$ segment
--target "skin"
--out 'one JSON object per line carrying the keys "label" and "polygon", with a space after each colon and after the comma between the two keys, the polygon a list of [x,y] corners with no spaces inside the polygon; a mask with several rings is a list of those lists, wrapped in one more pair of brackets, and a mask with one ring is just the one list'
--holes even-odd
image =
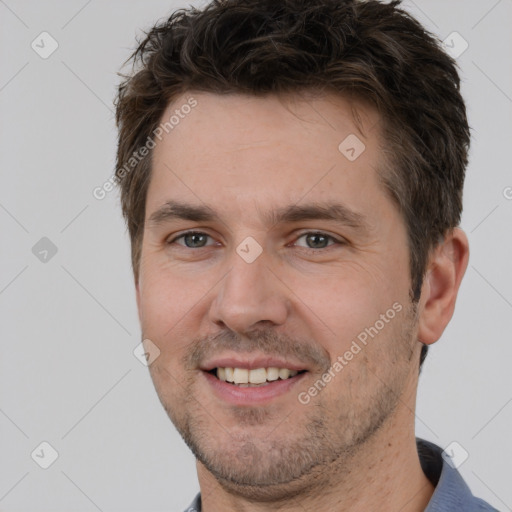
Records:
{"label": "skin", "polygon": [[[188,92],[170,104],[161,119],[166,119],[193,94],[198,104],[154,149],[137,290],[137,301],[143,336],[159,347],[160,355],[150,366],[151,377],[165,410],[198,459],[197,466],[204,511],[314,510],[319,511],[419,511],[425,508],[435,490],[421,470],[414,435],[415,406],[421,343],[437,342],[453,313],[457,292],[468,262],[468,241],[461,229],[454,229],[432,253],[416,309],[410,302],[409,254],[404,220],[379,182],[377,172],[382,158],[380,116],[369,106],[332,95],[265,97]],[[277,355],[302,364],[309,371],[285,393],[261,405],[233,405],[215,395],[200,366],[215,356]],[[324,204],[336,201],[365,217],[366,232],[334,220],[314,219],[271,223],[266,214],[289,205]],[[355,338],[397,303],[402,307],[307,405],[298,400],[350,347]],[[211,208],[219,218],[202,222],[170,217],[154,223],[154,214],[169,200]],[[365,149],[352,163],[337,148],[350,133],[365,143]],[[235,249],[249,235],[261,246],[262,253],[250,264]],[[191,229],[209,235],[196,241],[178,236]],[[319,231],[333,239],[304,236]],[[361,122],[352,118],[355,105]]]}

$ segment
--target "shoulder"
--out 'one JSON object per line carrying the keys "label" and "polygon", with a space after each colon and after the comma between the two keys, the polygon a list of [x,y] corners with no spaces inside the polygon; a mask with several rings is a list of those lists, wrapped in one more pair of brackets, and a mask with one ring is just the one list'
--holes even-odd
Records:
{"label": "shoulder", "polygon": [[498,512],[496,509],[483,500],[474,496],[449,456],[438,446],[431,442],[416,437],[418,453],[423,471],[435,487],[435,490],[425,512],[447,512],[455,510],[462,512],[472,512],[491,511]]}

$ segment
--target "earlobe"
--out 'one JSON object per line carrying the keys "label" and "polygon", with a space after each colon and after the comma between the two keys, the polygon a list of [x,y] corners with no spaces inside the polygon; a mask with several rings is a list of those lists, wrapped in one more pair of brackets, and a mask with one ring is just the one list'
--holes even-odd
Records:
{"label": "earlobe", "polygon": [[420,311],[418,337],[421,342],[428,345],[438,340],[452,317],[459,288],[468,264],[469,256],[469,244],[466,234],[459,228],[454,228],[451,232],[447,233],[444,239],[432,252],[423,284],[420,300]]}

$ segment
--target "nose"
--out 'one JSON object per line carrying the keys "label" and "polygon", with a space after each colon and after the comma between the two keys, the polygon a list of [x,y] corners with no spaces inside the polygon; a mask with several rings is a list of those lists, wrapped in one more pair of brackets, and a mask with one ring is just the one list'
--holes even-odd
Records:
{"label": "nose", "polygon": [[209,314],[211,322],[242,334],[262,326],[271,327],[284,324],[289,313],[289,300],[285,293],[287,289],[276,275],[278,271],[271,269],[269,261],[264,252],[252,263],[245,262],[238,254],[234,253],[230,261],[231,265],[230,269],[220,283],[215,296],[211,304]]}

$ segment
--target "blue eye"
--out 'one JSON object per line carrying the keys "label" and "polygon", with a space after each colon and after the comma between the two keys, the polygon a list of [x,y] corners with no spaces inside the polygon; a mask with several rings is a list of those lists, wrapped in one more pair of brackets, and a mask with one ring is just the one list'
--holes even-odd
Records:
{"label": "blue eye", "polygon": [[[333,237],[324,233],[320,232],[309,232],[301,235],[296,239],[299,240],[305,237],[307,246],[305,248],[314,250],[317,249],[322,249],[340,242]],[[299,245],[301,247],[305,246]]]}
{"label": "blue eye", "polygon": [[211,238],[207,234],[200,232],[191,231],[182,234],[168,242],[173,243],[183,238],[184,244],[178,244],[190,248],[201,248],[207,246],[206,242],[208,238]]}
{"label": "blue eye", "polygon": [[[308,251],[318,252],[321,249],[325,249],[333,245],[342,245],[343,241],[337,239],[332,236],[322,232],[308,232],[301,234],[293,245],[304,249]],[[193,249],[198,249],[216,244],[214,241],[208,243],[208,239],[212,240],[210,235],[203,232],[194,231],[190,231],[181,234],[167,242],[169,245],[176,244],[183,247]],[[305,239],[305,245],[296,243],[301,239]]]}
{"label": "blue eye", "polygon": [[317,231],[311,231],[303,233],[297,239],[305,238],[307,246],[299,245],[296,246],[311,252],[321,252],[320,249],[326,249],[333,245],[343,245],[343,241],[339,240],[328,234]]}

